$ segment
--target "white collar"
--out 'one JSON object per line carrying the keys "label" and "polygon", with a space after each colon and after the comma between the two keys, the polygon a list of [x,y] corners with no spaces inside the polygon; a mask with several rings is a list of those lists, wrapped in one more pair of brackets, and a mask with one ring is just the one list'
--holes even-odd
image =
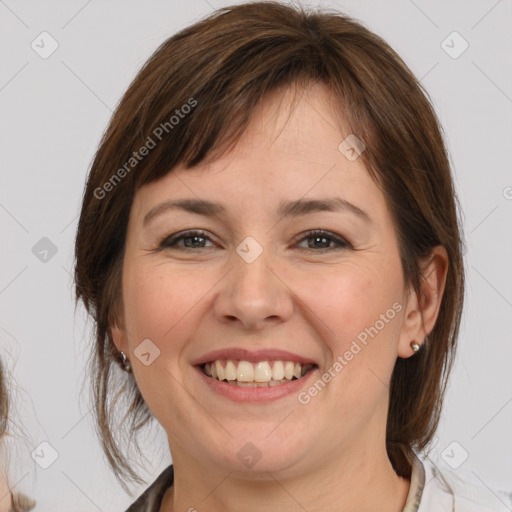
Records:
{"label": "white collar", "polygon": [[512,492],[507,492],[485,486],[475,478],[473,474],[467,471],[454,471],[446,469],[441,470],[431,458],[421,460],[415,452],[412,467],[410,488],[403,512],[510,512],[512,508]]}

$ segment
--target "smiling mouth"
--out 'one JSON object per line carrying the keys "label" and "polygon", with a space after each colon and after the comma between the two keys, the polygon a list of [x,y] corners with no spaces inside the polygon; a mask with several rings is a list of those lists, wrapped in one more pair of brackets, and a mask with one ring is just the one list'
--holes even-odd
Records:
{"label": "smiling mouth", "polygon": [[304,364],[297,362],[279,360],[269,361],[250,362],[245,360],[231,360],[217,360],[209,362],[201,366],[202,371],[209,377],[235,386],[246,387],[264,387],[279,386],[304,377],[308,372],[317,367],[313,364]]}

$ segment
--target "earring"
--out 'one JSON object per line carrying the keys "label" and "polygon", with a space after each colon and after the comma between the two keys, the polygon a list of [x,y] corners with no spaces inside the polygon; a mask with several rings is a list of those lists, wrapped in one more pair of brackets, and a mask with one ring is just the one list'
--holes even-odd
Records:
{"label": "earring", "polygon": [[131,374],[131,367],[130,362],[125,353],[121,351],[119,354],[118,358],[122,369],[127,372]]}
{"label": "earring", "polygon": [[413,351],[416,352],[420,349],[420,344],[414,340],[412,341],[411,341],[410,345]]}

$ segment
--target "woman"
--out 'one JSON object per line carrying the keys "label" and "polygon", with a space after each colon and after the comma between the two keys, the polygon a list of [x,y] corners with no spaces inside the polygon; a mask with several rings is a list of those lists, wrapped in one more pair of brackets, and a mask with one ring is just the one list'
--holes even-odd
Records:
{"label": "woman", "polygon": [[28,512],[34,508],[35,502],[21,493],[13,493],[9,481],[7,466],[8,455],[5,449],[5,439],[9,434],[8,428],[9,424],[9,392],[2,361],[0,358],[0,512]]}
{"label": "woman", "polygon": [[165,429],[173,462],[128,511],[224,510],[355,510],[360,511],[505,510],[512,502],[506,494],[479,497],[468,508],[468,492],[454,476],[420,461],[416,454],[429,446],[437,428],[443,395],[455,352],[464,290],[464,275],[455,196],[448,159],[438,121],[422,87],[395,52],[384,41],[353,20],[338,13],[308,12],[272,2],[256,2],[222,9],[165,41],[140,71],[119,104],[95,156],[86,187],[76,241],[76,292],[95,320],[94,384],[97,424],[107,458],[121,482],[138,479],[123,444],[154,417]]}

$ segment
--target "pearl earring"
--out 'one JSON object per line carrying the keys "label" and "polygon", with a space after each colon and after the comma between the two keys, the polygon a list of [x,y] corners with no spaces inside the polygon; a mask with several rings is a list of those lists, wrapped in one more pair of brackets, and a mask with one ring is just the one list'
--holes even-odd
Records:
{"label": "pearl earring", "polygon": [[131,374],[131,367],[130,362],[125,353],[121,351],[119,354],[119,361],[122,369],[127,372]]}
{"label": "pearl earring", "polygon": [[420,349],[420,344],[414,340],[412,341],[411,341],[410,345],[413,351],[416,352]]}

